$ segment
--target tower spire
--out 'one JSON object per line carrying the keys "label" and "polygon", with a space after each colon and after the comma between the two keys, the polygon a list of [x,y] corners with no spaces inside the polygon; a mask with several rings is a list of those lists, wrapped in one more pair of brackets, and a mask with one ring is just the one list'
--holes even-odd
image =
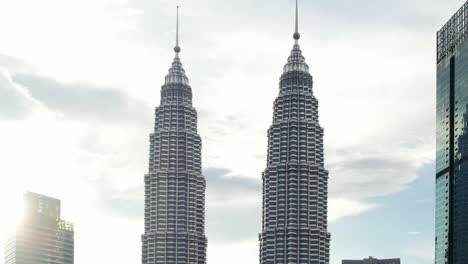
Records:
{"label": "tower spire", "polygon": [[174,50],[177,54],[180,53],[181,49],[179,45],[179,7],[177,4],[177,8],[176,23],[176,47],[175,45]]}
{"label": "tower spire", "polygon": [[293,36],[293,37],[295,40],[295,41],[297,45],[299,38],[300,40],[299,28],[298,15],[299,17],[298,4],[298,0],[296,0],[296,6],[295,23],[295,32]]}

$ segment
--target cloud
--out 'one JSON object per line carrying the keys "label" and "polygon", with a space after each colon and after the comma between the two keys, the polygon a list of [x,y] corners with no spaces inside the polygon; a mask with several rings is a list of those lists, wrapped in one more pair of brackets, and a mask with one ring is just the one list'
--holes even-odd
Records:
{"label": "cloud", "polygon": [[40,106],[38,102],[32,98],[28,92],[25,88],[14,81],[11,77],[9,73],[6,69],[0,68],[0,97],[2,101],[0,104],[0,120],[13,120],[24,119],[28,117],[32,112]]}
{"label": "cloud", "polygon": [[331,198],[329,201],[329,207],[328,218],[330,222],[338,221],[340,219],[351,216],[355,216],[366,212],[370,210],[375,209],[381,206],[377,204],[371,203],[367,203],[346,199],[339,198],[337,199]]}
{"label": "cloud", "polygon": [[9,56],[4,54],[0,54],[0,67],[7,69],[8,69],[8,71],[14,75],[15,73],[24,72],[30,72],[34,70],[34,68],[33,67],[22,60],[16,57]]}
{"label": "cloud", "polygon": [[261,194],[262,190],[261,181],[243,177],[229,177],[230,171],[226,169],[209,167],[204,169],[204,174],[207,180],[206,217],[206,221],[208,236],[210,241],[225,243],[250,239],[255,239],[256,235],[261,229]]}
{"label": "cloud", "polygon": [[354,156],[329,165],[329,168],[333,173],[331,178],[330,191],[332,197],[336,197],[360,199],[372,197],[383,196],[403,190],[407,185],[417,178],[417,170],[423,163],[420,161],[411,159],[411,158],[406,159],[399,156],[387,156],[378,154],[360,157],[358,153],[354,153]]}
{"label": "cloud", "polygon": [[13,77],[14,81],[23,85],[33,97],[40,101],[49,108],[65,116],[62,117],[70,121],[77,120],[81,120],[107,123],[108,122],[118,123],[125,122],[135,122],[144,126],[151,121],[150,112],[150,108],[143,103],[131,97],[124,93],[114,89],[98,87],[88,84],[80,83],[64,84],[49,78],[32,74],[18,74]]}
{"label": "cloud", "polygon": [[112,177],[103,177],[95,180],[89,180],[88,183],[89,187],[94,190],[94,194],[93,199],[87,199],[87,203],[90,208],[94,208],[105,215],[131,220],[141,220],[144,215],[143,207],[144,203],[144,188],[142,184],[134,187],[120,188],[122,187],[116,187],[112,181]]}
{"label": "cloud", "polygon": [[235,177],[229,176],[232,172],[224,168],[220,168],[206,167],[203,172],[211,189],[217,194],[217,199],[224,197],[227,191],[232,192],[245,192],[256,193],[261,192],[262,187],[261,185],[260,176],[257,180],[240,176]]}
{"label": "cloud", "polygon": [[[20,60],[10,56],[0,56],[0,72],[0,93],[2,100],[0,107],[0,119],[7,120],[12,119],[24,121],[13,127],[5,122],[0,124],[5,137],[11,137],[8,141],[2,143],[3,150],[0,155],[12,159],[7,166],[2,166],[2,174],[10,174],[16,181],[8,185],[18,191],[34,190],[56,196],[69,204],[74,204],[77,210],[91,211],[93,215],[108,215],[131,221],[141,220],[143,204],[142,182],[146,160],[147,137],[152,127],[151,109],[142,102],[119,90],[80,83],[65,84],[48,77],[40,75]],[[53,182],[61,186],[58,190],[51,185],[43,185],[48,182]],[[28,166],[18,167],[17,162],[27,160]],[[32,179],[27,178],[35,172],[42,176]],[[33,114],[37,116],[32,120],[26,119]],[[72,211],[72,220],[76,212]],[[65,207],[63,212],[70,212]],[[22,132],[28,131],[26,137]],[[74,193],[80,192],[79,197]]]}
{"label": "cloud", "polygon": [[211,263],[239,263],[252,264],[258,262],[259,249],[259,245],[258,238],[253,238],[253,239],[231,242],[233,243],[224,243],[218,244],[208,242],[208,261]]}

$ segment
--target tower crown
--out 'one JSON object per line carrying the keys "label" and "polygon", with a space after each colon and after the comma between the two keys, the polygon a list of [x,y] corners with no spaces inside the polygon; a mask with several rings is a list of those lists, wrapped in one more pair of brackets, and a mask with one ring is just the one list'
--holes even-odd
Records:
{"label": "tower crown", "polygon": [[299,29],[299,18],[298,20],[299,15],[298,0],[296,0],[295,19],[295,32],[293,35],[293,37],[295,41],[293,48],[285,66],[284,67],[284,73],[286,73],[294,71],[306,72],[307,74],[309,71],[309,66],[306,64],[305,59],[300,48],[299,43],[300,36]]}
{"label": "tower crown", "polygon": [[170,84],[182,84],[187,85],[189,84],[189,80],[185,73],[185,71],[182,64],[180,59],[177,53],[176,55],[173,62],[168,74],[166,75],[165,80],[165,85]]}
{"label": "tower crown", "polygon": [[177,6],[176,31],[176,44],[174,48],[175,54],[176,52],[175,57],[171,67],[168,74],[165,78],[165,84],[182,84],[187,85],[189,84],[189,80],[185,73],[183,66],[179,57],[179,53],[181,52],[181,49],[179,45],[179,6]]}

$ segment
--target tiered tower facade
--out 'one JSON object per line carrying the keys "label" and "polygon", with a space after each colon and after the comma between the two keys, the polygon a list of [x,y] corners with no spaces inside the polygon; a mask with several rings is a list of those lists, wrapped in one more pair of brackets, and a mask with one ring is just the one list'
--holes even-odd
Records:
{"label": "tiered tower facade", "polygon": [[205,264],[207,241],[205,234],[205,194],[206,184],[201,167],[201,138],[197,131],[197,113],[192,104],[192,91],[187,77],[180,61],[179,54],[181,50],[178,44],[178,24],[177,26],[177,43],[174,49],[176,53],[174,60],[162,87],[160,106],[156,108],[154,132],[150,136],[150,149],[149,172],[145,177],[145,232],[142,236],[142,264],[166,263],[177,264]]}
{"label": "tiered tower facade", "polygon": [[324,169],[323,146],[323,129],[319,126],[318,111],[318,102],[313,93],[313,80],[298,43],[299,38],[297,18],[297,1],[296,4],[296,31],[294,35],[295,43],[280,79],[280,92],[274,103],[273,123],[268,131],[268,146],[267,167],[263,174],[263,229],[260,235],[260,264],[300,264],[304,263],[313,264],[329,264],[329,252],[330,234],[327,230],[327,218],[328,172]]}

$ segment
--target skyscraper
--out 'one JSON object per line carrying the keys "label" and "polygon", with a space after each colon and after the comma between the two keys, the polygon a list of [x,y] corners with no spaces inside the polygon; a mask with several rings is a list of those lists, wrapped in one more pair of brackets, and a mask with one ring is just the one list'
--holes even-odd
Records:
{"label": "skyscraper", "polygon": [[436,144],[436,219],[435,264],[459,264],[466,263],[468,259],[468,39],[468,0],[445,25],[437,33],[437,110],[436,117],[437,121]]}
{"label": "skyscraper", "polygon": [[280,89],[279,94],[274,103],[273,123],[268,131],[268,144],[267,167],[263,174],[263,227],[260,236],[260,264],[297,263],[329,264],[329,252],[330,234],[327,230],[327,214],[328,172],[324,169],[323,146],[323,131],[318,122],[318,102],[313,93],[313,79],[301,51],[299,44],[300,35],[298,31],[298,8],[296,0],[296,30],[293,36],[295,42],[280,79]]}
{"label": "skyscraper", "polygon": [[60,200],[42,195],[29,192],[24,195],[24,215],[23,219],[16,229],[14,235],[10,237],[5,246],[5,264],[29,264],[33,263],[62,264],[74,264],[74,233],[72,224],[60,219]]}
{"label": "skyscraper", "polygon": [[205,217],[205,192],[206,184],[201,168],[201,138],[197,132],[197,113],[192,104],[192,91],[179,57],[180,51],[178,29],[178,11],[177,13],[177,27],[175,53],[175,57],[161,90],[161,97],[160,106],[155,109],[155,122],[154,131],[150,136],[149,172],[144,176],[145,188],[144,234],[142,236],[142,264],[168,263],[187,264],[206,264],[206,252],[207,242],[204,225]]}
{"label": "skyscraper", "polygon": [[399,258],[387,259],[378,259],[373,257],[369,257],[369,258],[361,260],[344,260],[343,259],[342,264],[400,264],[400,260]]}

